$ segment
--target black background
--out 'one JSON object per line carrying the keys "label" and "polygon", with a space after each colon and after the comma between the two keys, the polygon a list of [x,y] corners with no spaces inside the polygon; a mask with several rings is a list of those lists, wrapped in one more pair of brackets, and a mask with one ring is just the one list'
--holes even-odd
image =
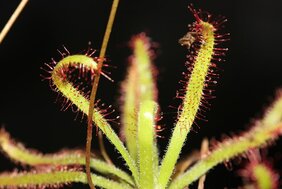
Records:
{"label": "black background", "polygon": [[[121,0],[108,48],[107,53],[111,65],[117,66],[116,70],[111,68],[114,84],[102,77],[98,93],[98,97],[107,104],[111,103],[119,111],[120,83],[124,78],[129,56],[131,52],[127,45],[132,35],[145,31],[159,46],[155,63],[160,71],[157,79],[159,90],[159,99],[164,116],[162,123],[166,128],[159,140],[160,147],[164,150],[169,138],[169,134],[176,117],[176,110],[169,108],[170,105],[177,105],[178,101],[174,99],[177,90],[181,87],[177,82],[182,78],[181,72],[186,70],[184,64],[187,51],[177,43],[178,39],[184,35],[187,30],[187,24],[194,22],[192,14],[187,11],[187,5],[192,2],[197,7],[215,14],[221,14],[229,19],[224,30],[231,33],[231,41],[225,44],[230,50],[226,57],[227,62],[218,64],[223,70],[216,89],[216,99],[210,101],[212,105],[211,111],[207,113],[208,122],[197,121],[201,129],[194,125],[194,131],[190,133],[183,154],[200,147],[200,143],[204,136],[213,139],[220,140],[224,134],[238,133],[250,127],[250,121],[254,118],[260,117],[266,107],[272,100],[276,90],[282,85],[282,28],[281,15],[282,3],[277,0],[244,0],[216,0],[210,1],[204,0],[180,1],[157,0],[129,1]],[[112,1],[80,0],[81,1],[65,0],[58,1],[52,0],[30,1],[0,46],[0,55],[1,69],[0,80],[1,84],[0,113],[0,123],[17,139],[23,142],[26,146],[37,149],[45,153],[55,152],[64,148],[84,148],[86,132],[86,120],[81,121],[74,121],[75,115],[71,110],[60,112],[60,103],[54,103],[57,95],[49,89],[48,82],[42,82],[40,76],[40,67],[51,58],[60,59],[56,49],[61,49],[64,44],[71,52],[76,53],[86,49],[90,40],[94,49],[99,49],[102,39]],[[234,161],[233,171],[227,170],[223,165],[219,165],[208,174],[206,185],[207,189],[228,188],[236,188],[242,184],[240,179],[237,175],[237,167]],[[0,0],[0,27],[3,27],[19,2],[15,0]],[[279,149],[280,139],[268,153],[269,159],[274,162],[276,169],[282,171],[277,162],[282,160]],[[5,156],[0,156],[0,171],[12,170],[16,167]],[[110,145],[106,142],[107,148],[115,161],[120,167],[123,163],[121,159]],[[93,143],[93,148],[98,149],[96,137]],[[73,185],[77,188],[82,188],[82,185]],[[112,117],[119,115],[118,111]],[[120,126],[113,124],[116,129]]]}

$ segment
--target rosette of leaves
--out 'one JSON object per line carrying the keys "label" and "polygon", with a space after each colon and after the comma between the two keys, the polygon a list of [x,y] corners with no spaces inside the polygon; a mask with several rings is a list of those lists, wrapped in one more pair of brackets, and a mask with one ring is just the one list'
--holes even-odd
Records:
{"label": "rosette of leaves", "polygon": [[[127,75],[122,87],[123,94],[122,99],[122,134],[125,141],[124,144],[104,117],[103,112],[99,108],[94,108],[93,122],[104,134],[120,154],[128,168],[127,172],[103,160],[92,157],[90,163],[92,171],[92,178],[94,185],[101,188],[130,189],[166,189],[183,189],[199,179],[216,165],[255,148],[263,147],[282,134],[282,98],[280,93],[261,119],[256,121],[253,127],[241,135],[230,137],[209,150],[207,145],[200,155],[192,155],[188,157],[186,162],[178,161],[183,146],[194,121],[201,109],[207,106],[206,101],[211,96],[209,86],[214,80],[216,65],[213,61],[220,60],[217,56],[222,56],[227,49],[219,48],[218,43],[226,41],[226,35],[220,34],[218,29],[225,20],[217,19],[212,20],[210,15],[191,9],[197,21],[189,29],[190,39],[184,38],[180,41],[184,45],[188,41],[191,54],[183,88],[179,94],[183,100],[182,104],[179,108],[178,115],[166,152],[163,159],[159,159],[157,144],[157,133],[159,129],[157,122],[159,118],[155,69],[152,65],[154,54],[151,49],[150,40],[144,33],[133,37],[130,43],[133,49],[133,53]],[[13,160],[31,168],[24,172],[9,172],[0,174],[0,188],[57,188],[75,182],[87,184],[87,179],[85,171],[85,154],[81,151],[67,150],[53,154],[43,154],[34,150],[27,149],[20,143],[13,140],[3,128],[0,133],[0,145],[3,152]],[[57,91],[67,98],[69,103],[78,107],[87,116],[89,104],[89,95],[80,88],[74,85],[75,81],[68,80],[74,77],[67,75],[78,73],[88,78],[90,73],[90,81],[94,78],[97,64],[96,59],[87,54],[73,55],[65,54],[62,60],[48,64],[51,81]],[[83,69],[84,71],[73,71],[76,69]],[[193,160],[194,164],[186,163]]]}

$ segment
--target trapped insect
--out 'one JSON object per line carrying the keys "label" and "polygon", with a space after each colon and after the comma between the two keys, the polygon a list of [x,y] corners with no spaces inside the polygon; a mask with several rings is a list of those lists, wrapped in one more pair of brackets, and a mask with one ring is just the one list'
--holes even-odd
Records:
{"label": "trapped insect", "polygon": [[196,32],[187,32],[183,37],[179,39],[178,43],[182,46],[186,46],[188,50],[189,49],[190,49],[192,45],[196,40],[198,37],[198,33]]}

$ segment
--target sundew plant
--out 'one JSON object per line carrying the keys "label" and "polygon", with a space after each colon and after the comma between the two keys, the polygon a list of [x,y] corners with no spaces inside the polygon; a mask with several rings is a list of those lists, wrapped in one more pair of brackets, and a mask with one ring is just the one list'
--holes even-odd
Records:
{"label": "sundew plant", "polygon": [[[118,4],[118,0],[114,0],[113,5],[103,43],[99,56],[91,47],[80,53],[73,53],[64,46],[59,52],[62,59],[58,60],[53,59],[42,66],[43,73],[42,78],[48,82],[52,90],[60,95],[63,110],[75,107],[88,118],[86,150],[70,149],[51,154],[46,154],[33,149],[26,148],[23,144],[13,139],[8,132],[9,128],[2,128],[0,132],[0,147],[3,153],[13,161],[23,166],[26,170],[22,171],[4,172],[0,174],[0,188],[61,188],[73,183],[81,183],[87,185],[91,188],[122,189],[181,189],[191,187],[192,183],[198,182],[198,189],[211,188],[213,187],[205,185],[205,179],[209,171],[217,165],[228,161],[236,157],[244,157],[250,161],[239,173],[244,179],[244,186],[237,187],[252,189],[279,189],[279,173],[272,168],[270,163],[261,158],[259,150],[272,144],[282,133],[282,96],[281,91],[277,92],[276,97],[266,110],[263,116],[252,123],[253,125],[246,131],[227,138],[221,142],[211,145],[209,139],[204,139],[199,150],[185,157],[181,152],[184,146],[190,143],[188,136],[196,120],[204,120],[207,111],[212,111],[210,101],[214,96],[215,84],[220,81],[219,67],[224,67],[222,63],[228,50],[226,43],[231,38],[229,33],[224,33],[222,29],[227,20],[224,16],[217,16],[189,5],[188,9],[196,20],[189,24],[186,34],[177,42],[187,50],[186,70],[180,82],[182,86],[175,94],[183,102],[176,108],[177,114],[170,137],[162,139],[169,141],[163,156],[161,158],[157,142],[158,137],[162,137],[162,132],[165,128],[160,124],[163,116],[158,99],[159,94],[156,82],[157,76],[157,69],[153,62],[156,55],[153,49],[154,44],[147,34],[141,33],[133,36],[129,43],[132,50],[132,54],[125,78],[121,86],[121,100],[120,131],[116,132],[111,125],[116,119],[109,116],[112,112],[112,108],[103,106],[103,99],[95,101],[100,75],[112,81],[105,68],[110,65],[105,57],[106,49]],[[127,169],[123,170],[113,163],[104,146],[102,137],[106,138],[113,145]],[[91,150],[92,124],[100,143],[102,157],[98,158]]]}

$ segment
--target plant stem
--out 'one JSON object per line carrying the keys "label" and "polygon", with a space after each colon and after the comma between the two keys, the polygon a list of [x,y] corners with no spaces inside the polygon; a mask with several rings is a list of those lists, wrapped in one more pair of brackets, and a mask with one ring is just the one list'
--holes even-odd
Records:
{"label": "plant stem", "polygon": [[102,156],[106,162],[110,165],[113,165],[113,163],[110,158],[108,154],[107,153],[103,140],[103,134],[100,130],[98,133],[98,136],[99,146]]}
{"label": "plant stem", "polygon": [[6,35],[9,31],[19,15],[22,11],[26,4],[27,4],[28,0],[22,0],[10,18],[2,30],[0,34],[0,44],[1,44]]}
{"label": "plant stem", "polygon": [[[202,159],[208,154],[209,150],[209,142],[207,138],[206,138],[202,141],[201,150],[201,159]],[[202,175],[200,179],[199,180],[198,185],[198,189],[204,189],[204,184],[206,177],[206,175]]]}
{"label": "plant stem", "polygon": [[92,118],[94,109],[94,105],[97,91],[99,82],[101,69],[103,65],[104,58],[106,51],[107,46],[112,28],[119,1],[120,0],[114,0],[112,6],[110,15],[106,29],[103,40],[102,46],[100,51],[97,74],[94,80],[90,98],[89,110],[87,111],[89,112],[88,117],[87,138],[86,141],[86,172],[89,185],[91,189],[95,188],[91,178],[90,163],[91,150],[92,132]]}

